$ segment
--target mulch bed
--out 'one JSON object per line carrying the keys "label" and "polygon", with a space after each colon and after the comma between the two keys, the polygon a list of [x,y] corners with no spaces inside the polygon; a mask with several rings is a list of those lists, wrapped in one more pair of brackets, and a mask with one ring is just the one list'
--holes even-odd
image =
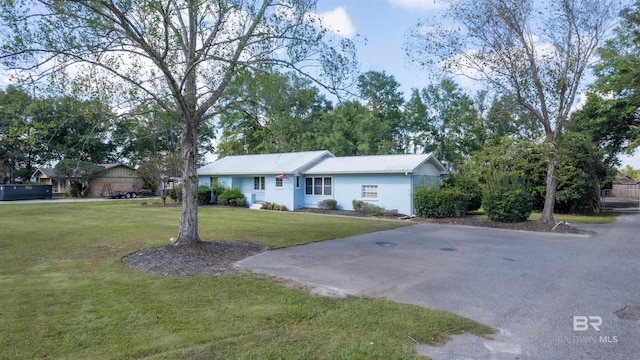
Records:
{"label": "mulch bed", "polygon": [[264,251],[265,247],[254,243],[229,241],[221,242],[205,242],[176,246],[172,244],[140,250],[121,259],[125,265],[135,270],[157,276],[186,276],[209,275],[219,275],[237,272],[234,263],[247,257]]}
{"label": "mulch bed", "polygon": [[[405,220],[420,223],[443,224],[452,225],[473,226],[514,230],[541,232],[568,233],[571,234],[589,234],[591,233],[563,223],[559,224],[550,224],[539,221],[529,221],[514,223],[507,223],[475,218],[476,217],[450,218],[437,219],[423,218],[411,218],[401,214],[397,216],[393,216],[371,217],[374,218],[382,218],[400,220]],[[302,212],[345,216],[368,217],[366,215],[349,210],[326,210],[314,208],[302,208],[295,211]]]}
{"label": "mulch bed", "polygon": [[423,223],[446,224],[451,225],[473,226],[513,230],[540,232],[548,232],[570,234],[591,234],[591,232],[579,229],[564,223],[557,224],[551,224],[540,221],[528,221],[513,223],[507,223],[481,219],[470,217],[466,217],[462,218],[429,219],[417,218],[413,219],[413,221]]}

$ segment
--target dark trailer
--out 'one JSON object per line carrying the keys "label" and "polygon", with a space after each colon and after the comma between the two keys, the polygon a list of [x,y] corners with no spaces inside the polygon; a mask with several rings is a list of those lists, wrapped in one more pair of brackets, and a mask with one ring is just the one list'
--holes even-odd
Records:
{"label": "dark trailer", "polygon": [[19,184],[0,184],[0,201],[22,200],[45,199],[52,199],[52,185]]}

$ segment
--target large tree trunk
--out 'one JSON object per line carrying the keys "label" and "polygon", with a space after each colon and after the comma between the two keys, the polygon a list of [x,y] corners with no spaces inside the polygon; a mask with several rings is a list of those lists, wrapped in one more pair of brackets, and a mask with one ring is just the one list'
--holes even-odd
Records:
{"label": "large tree trunk", "polygon": [[546,223],[554,223],[554,218],[553,218],[555,203],[557,187],[557,174],[558,156],[553,152],[548,155],[548,164],[546,184],[546,188],[545,201],[543,210],[541,220]]}
{"label": "large tree trunk", "polygon": [[198,234],[198,213],[196,193],[198,180],[197,175],[197,141],[199,121],[196,114],[197,104],[197,80],[196,76],[197,68],[196,58],[197,28],[197,6],[198,2],[192,0],[188,2],[188,34],[184,34],[188,40],[185,48],[186,54],[187,72],[184,79],[183,103],[178,96],[177,101],[181,133],[180,148],[182,167],[182,208],[179,232],[175,245],[193,244],[201,241]]}
{"label": "large tree trunk", "polygon": [[182,177],[182,208],[180,226],[177,240],[173,245],[179,245],[197,243],[201,241],[198,234],[198,215],[197,200],[195,195],[198,183],[197,172],[197,130],[190,119],[180,119],[180,123],[182,128],[181,143]]}
{"label": "large tree trunk", "polygon": [[599,214],[602,212],[601,205],[601,180],[594,169],[592,167],[590,174],[592,178],[591,199],[592,199],[591,206],[594,214]]}

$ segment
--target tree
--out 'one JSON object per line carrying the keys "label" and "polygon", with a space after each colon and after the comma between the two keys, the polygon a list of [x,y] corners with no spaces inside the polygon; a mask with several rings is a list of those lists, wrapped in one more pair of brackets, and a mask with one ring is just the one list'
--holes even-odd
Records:
{"label": "tree", "polygon": [[624,169],[620,169],[620,172],[624,174],[637,181],[640,181],[640,169],[635,169],[631,167],[631,166],[627,164]]}
{"label": "tree", "polygon": [[464,176],[475,180],[484,185],[491,182],[496,174],[506,174],[523,180],[529,192],[532,196],[533,208],[539,210],[544,207],[544,198],[547,161],[543,153],[543,144],[535,144],[528,140],[524,140],[511,137],[502,137],[485,145],[482,149],[474,153],[469,160],[460,166],[460,171]]}
{"label": "tree", "polygon": [[546,2],[544,8],[537,8],[534,0],[451,0],[451,6],[445,11],[444,21],[452,21],[454,26],[439,24],[418,24],[410,37],[415,41],[407,48],[411,57],[424,66],[438,64],[446,71],[482,81],[500,93],[510,96],[533,114],[544,129],[545,143],[545,152],[548,162],[545,199],[542,221],[552,223],[557,186],[557,171],[560,158],[556,146],[581,87],[583,75],[592,60],[596,48],[603,40],[616,17],[616,0],[565,0]]}
{"label": "tree", "polygon": [[32,97],[24,91],[10,85],[6,91],[0,91],[0,156],[10,163],[14,175],[26,178],[32,175],[36,165],[68,159],[99,163],[115,160],[115,143],[108,141],[113,129],[112,125],[114,117],[108,106],[95,100],[83,100],[69,96]]}
{"label": "tree", "polygon": [[52,125],[40,115],[41,101],[33,98],[25,92],[13,86],[9,86],[5,91],[0,90],[0,161],[8,171],[8,181],[13,182],[18,178],[27,179],[33,174],[36,164],[49,160],[47,149],[48,140],[50,139],[49,132]]}
{"label": "tree", "polygon": [[400,85],[394,77],[383,72],[370,71],[359,75],[357,85],[360,97],[369,111],[369,116],[357,125],[360,140],[358,144],[357,153],[363,155],[371,155],[397,153],[405,152],[401,145],[402,133],[402,114],[401,109],[404,104],[403,94],[399,89]]}
{"label": "tree", "polygon": [[486,114],[481,114],[482,118],[482,125],[487,133],[485,141],[489,143],[497,141],[503,137],[511,137],[523,140],[542,139],[542,132],[539,123],[530,111],[518,104],[516,100],[508,96],[497,96],[492,98],[490,103],[487,107]]}
{"label": "tree", "polygon": [[636,2],[633,6],[624,9],[622,13],[623,19],[614,32],[616,36],[608,40],[603,47],[599,50],[600,60],[595,67],[597,79],[589,95],[585,107],[597,121],[594,125],[594,130],[599,137],[606,140],[605,145],[610,153],[621,152],[625,150],[629,152],[636,148],[640,147],[640,83],[638,79],[640,75],[640,64],[638,60],[640,56],[640,3]]}
{"label": "tree", "polygon": [[245,71],[237,76],[231,84],[226,96],[234,105],[220,117],[219,124],[221,135],[217,153],[221,156],[243,153],[245,143],[251,153],[266,153],[315,150],[317,146],[315,132],[316,122],[321,120],[322,116],[331,109],[331,104],[310,81],[292,73],[282,74],[276,72],[268,73]]}
{"label": "tree", "polygon": [[348,79],[353,69],[353,44],[348,40],[331,37],[314,14],[315,0],[239,0],[113,1],[107,0],[85,1],[5,1],[1,2],[2,20],[12,37],[5,37],[0,57],[6,66],[13,69],[30,70],[44,76],[74,66],[66,75],[79,74],[73,84],[83,89],[85,94],[118,93],[120,102],[125,107],[152,100],[164,111],[175,109],[180,131],[180,149],[182,165],[183,199],[179,231],[175,245],[199,242],[196,198],[198,139],[200,127],[205,126],[232,105],[221,101],[230,83],[239,72],[245,69],[263,70],[284,67],[322,83],[332,90],[337,90],[344,79]]}
{"label": "tree", "polygon": [[361,124],[367,121],[370,115],[368,109],[358,101],[345,101],[340,104],[332,111],[326,115],[318,125],[316,135],[318,139],[319,149],[324,149],[328,150],[337,156],[351,156],[360,155],[359,150],[363,148],[359,129]]}
{"label": "tree", "polygon": [[113,123],[115,116],[107,105],[95,99],[91,100],[84,100],[68,96],[61,97],[51,97],[35,100],[32,107],[32,115],[37,123],[45,124],[48,130],[43,136],[44,140],[42,147],[42,157],[47,161],[59,161],[65,159],[74,159],[99,164],[116,160],[116,143],[110,141],[110,135],[114,128]]}
{"label": "tree", "polygon": [[456,169],[471,153],[480,149],[485,141],[485,130],[481,125],[481,119],[473,99],[466,94],[453,80],[446,79],[435,85],[431,85],[419,92],[415,89],[407,106],[408,123],[413,137],[414,147],[420,148],[426,152],[435,152],[436,157],[441,160],[451,169]]}
{"label": "tree", "polygon": [[179,153],[179,145],[180,131],[177,120],[176,112],[172,110],[169,112],[159,107],[154,103],[146,103],[138,106],[133,112],[125,114],[115,126],[114,136],[114,142],[120,144],[120,155],[124,158],[135,164],[140,164],[146,160],[163,152]]}
{"label": "tree", "polygon": [[153,155],[142,162],[137,170],[138,174],[142,177],[145,183],[145,187],[147,187],[154,193],[159,189],[159,194],[163,201],[163,205],[166,204],[167,190],[168,190],[165,186],[169,179],[180,177],[181,169],[178,153],[167,153],[163,155],[159,154]]}
{"label": "tree", "polygon": [[[165,110],[159,107],[154,102],[141,104],[132,111],[120,116],[114,125],[113,138],[113,143],[117,144],[119,157],[126,159],[131,163],[138,165],[159,154],[170,153],[180,154],[180,130],[175,109]],[[215,136],[213,126],[203,126],[199,129],[198,144],[198,159],[202,159],[209,153],[214,152],[213,140]]]}
{"label": "tree", "polygon": [[556,207],[559,212],[568,213],[597,214],[601,212],[601,189],[606,180],[612,179],[614,173],[613,168],[606,160],[605,150],[594,141],[589,133],[584,131],[571,131],[566,133],[559,142],[559,150],[561,157],[558,175],[558,187]]}

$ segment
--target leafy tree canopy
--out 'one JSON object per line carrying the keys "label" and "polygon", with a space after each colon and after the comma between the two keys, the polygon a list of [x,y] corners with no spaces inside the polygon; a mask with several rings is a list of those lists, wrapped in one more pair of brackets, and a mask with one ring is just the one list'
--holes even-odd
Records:
{"label": "leafy tree canopy", "polygon": [[194,195],[197,187],[198,143],[201,128],[231,107],[234,103],[222,101],[229,85],[241,71],[284,68],[298,73],[333,91],[338,91],[353,73],[355,62],[353,42],[330,33],[322,24],[315,12],[315,0],[244,0],[112,1],[106,0],[84,1],[17,1],[0,1],[1,21],[13,36],[3,36],[0,57],[6,67],[23,70],[40,77],[52,74],[65,77],[73,88],[86,94],[99,94],[119,104],[121,109],[132,108],[151,101],[168,113],[174,110],[179,124],[181,161],[183,165],[183,199],[180,225],[176,245],[199,242],[196,199]]}

